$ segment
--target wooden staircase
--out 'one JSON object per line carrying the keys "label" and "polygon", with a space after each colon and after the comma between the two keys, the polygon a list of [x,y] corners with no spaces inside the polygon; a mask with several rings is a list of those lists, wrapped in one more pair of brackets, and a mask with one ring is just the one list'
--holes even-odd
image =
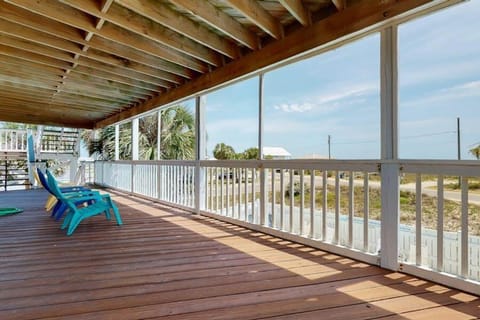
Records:
{"label": "wooden staircase", "polygon": [[76,165],[79,153],[79,133],[77,129],[46,127],[41,127],[36,132],[31,135],[25,129],[8,129],[0,128],[0,191],[28,188],[34,183],[33,175],[29,172],[39,165],[44,166],[47,161],[56,160],[60,163],[71,162],[70,169],[77,170],[72,166]]}
{"label": "wooden staircase", "polygon": [[23,189],[30,188],[32,184],[31,184],[29,176],[29,172],[28,163],[26,155],[26,152],[0,152],[0,188],[4,191],[15,189]]}

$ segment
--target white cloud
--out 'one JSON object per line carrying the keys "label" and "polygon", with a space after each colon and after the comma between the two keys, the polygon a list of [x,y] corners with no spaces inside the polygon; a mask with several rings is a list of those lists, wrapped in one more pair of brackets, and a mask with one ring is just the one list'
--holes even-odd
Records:
{"label": "white cloud", "polygon": [[360,102],[365,101],[364,97],[378,91],[379,90],[378,85],[369,84],[358,86],[354,86],[347,88],[339,85],[322,94],[315,96],[303,98],[307,102],[297,103],[285,103],[274,105],[274,109],[288,113],[302,113],[311,111],[315,111],[323,113],[330,113],[346,105],[350,105],[354,102]]}
{"label": "white cloud", "polygon": [[450,87],[449,88],[445,88],[431,92],[429,95],[421,98],[416,98],[402,102],[401,106],[408,108],[412,108],[425,107],[430,108],[435,105],[437,106],[441,105],[445,105],[451,102],[452,100],[458,103],[462,100],[459,99],[467,99],[476,97],[480,97],[480,81],[472,81]]}
{"label": "white cloud", "polygon": [[275,104],[274,109],[289,113],[292,112],[297,112],[302,113],[307,111],[312,110],[313,106],[311,103],[293,104],[289,104],[283,103],[285,104],[276,105]]}
{"label": "white cloud", "polygon": [[459,94],[476,95],[480,94],[480,80],[478,81],[473,81],[454,86],[450,88],[442,90],[443,91],[450,94]]}

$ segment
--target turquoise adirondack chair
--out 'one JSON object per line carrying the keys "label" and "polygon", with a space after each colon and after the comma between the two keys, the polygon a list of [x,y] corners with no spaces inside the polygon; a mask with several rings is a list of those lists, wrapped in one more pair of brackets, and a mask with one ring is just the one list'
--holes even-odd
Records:
{"label": "turquoise adirondack chair", "polygon": [[[111,199],[110,195],[100,195],[99,193],[87,194],[88,195],[79,194],[77,198],[70,195],[64,195],[61,191],[56,180],[52,174],[47,169],[47,174],[48,184],[51,190],[59,200],[66,204],[68,211],[61,227],[61,229],[67,229],[67,234],[68,236],[72,235],[76,228],[83,220],[96,215],[105,214],[107,220],[111,220],[110,210],[112,210],[118,225],[122,225],[123,223],[118,209]],[[79,203],[83,203],[83,205],[78,205]]]}

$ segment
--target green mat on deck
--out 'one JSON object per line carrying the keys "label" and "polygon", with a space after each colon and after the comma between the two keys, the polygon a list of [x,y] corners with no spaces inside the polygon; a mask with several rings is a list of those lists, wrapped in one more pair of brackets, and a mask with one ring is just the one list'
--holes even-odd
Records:
{"label": "green mat on deck", "polygon": [[0,208],[0,216],[11,215],[11,214],[15,214],[23,212],[23,209],[15,208]]}

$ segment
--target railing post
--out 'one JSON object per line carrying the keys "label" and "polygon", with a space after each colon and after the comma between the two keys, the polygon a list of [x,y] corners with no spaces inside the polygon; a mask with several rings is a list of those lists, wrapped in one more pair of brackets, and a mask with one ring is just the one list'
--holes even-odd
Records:
{"label": "railing post", "polygon": [[120,151],[119,144],[120,128],[119,124],[116,124],[115,127],[115,144],[114,142],[115,150],[115,159],[113,160],[118,161],[120,158]]}
{"label": "railing post", "polygon": [[132,139],[132,160],[139,160],[139,119],[135,117],[132,121],[131,133]]}
{"label": "railing post", "polygon": [[131,184],[130,188],[131,194],[134,194],[134,188],[135,172],[135,162],[133,161],[131,161]]}
{"label": "railing post", "polygon": [[398,270],[398,237],[399,215],[399,165],[396,163],[386,163],[381,165],[381,205],[382,209],[381,224],[381,244],[380,259],[381,267],[392,270]]}

